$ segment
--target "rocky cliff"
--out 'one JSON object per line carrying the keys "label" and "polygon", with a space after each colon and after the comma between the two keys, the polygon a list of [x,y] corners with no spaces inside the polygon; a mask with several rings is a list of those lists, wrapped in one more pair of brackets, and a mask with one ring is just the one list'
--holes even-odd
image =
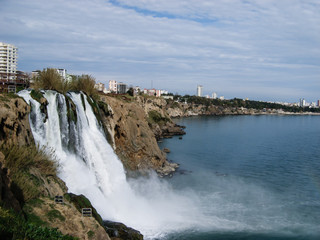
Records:
{"label": "rocky cliff", "polygon": [[141,173],[145,173],[151,169],[156,170],[161,175],[167,175],[174,171],[177,167],[177,165],[167,161],[165,153],[159,149],[154,132],[152,130],[148,115],[146,113],[145,109],[141,107],[141,105],[134,100],[126,97],[120,97],[116,98],[103,95],[101,99],[105,106],[100,108],[104,110],[102,116],[102,120],[109,134],[111,143],[116,153],[121,160],[128,171],[138,171]]}
{"label": "rocky cliff", "polygon": [[31,132],[29,123],[28,116],[30,109],[29,105],[26,104],[23,99],[15,95],[7,94],[1,94],[0,97],[0,145],[4,144],[11,144],[20,145],[31,144],[33,141],[33,137]]}
{"label": "rocky cliff", "polygon": [[217,115],[215,116],[224,115],[249,115],[261,113],[263,112],[258,110],[252,109],[241,108],[231,107],[227,107],[211,105],[196,104],[190,103],[181,103],[175,102],[173,103],[168,103],[166,109],[167,112],[170,117],[174,118],[185,117],[196,116],[207,115],[205,116],[212,115]]}

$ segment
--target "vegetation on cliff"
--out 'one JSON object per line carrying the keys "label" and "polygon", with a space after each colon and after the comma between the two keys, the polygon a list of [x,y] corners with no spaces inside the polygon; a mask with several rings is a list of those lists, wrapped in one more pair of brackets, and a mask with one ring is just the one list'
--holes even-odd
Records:
{"label": "vegetation on cliff", "polygon": [[151,124],[155,123],[161,125],[165,124],[165,123],[170,121],[171,120],[167,117],[163,117],[160,112],[159,112],[155,110],[150,110],[152,111],[149,111],[147,120],[149,124]]}
{"label": "vegetation on cliff", "polygon": [[74,240],[78,239],[68,235],[63,235],[58,229],[54,228],[50,228],[43,226],[38,225],[30,221],[25,219],[22,214],[18,214],[12,210],[5,209],[2,207],[0,207],[0,238],[3,240],[19,239],[30,240],[42,240],[46,239],[55,240]]}
{"label": "vegetation on cliff", "polygon": [[95,79],[92,76],[84,74],[79,76],[73,75],[71,77],[71,81],[66,80],[60,76],[56,69],[51,68],[47,68],[42,71],[40,71],[38,77],[34,78],[34,82],[33,87],[38,90],[38,89],[49,90],[55,90],[59,92],[64,94],[69,91],[83,91],[88,95],[93,98],[98,99],[98,93],[94,87],[95,83]]}
{"label": "vegetation on cliff", "polygon": [[56,178],[57,168],[56,162],[52,160],[52,155],[43,149],[33,145],[29,146],[3,145],[0,146],[1,159],[0,163],[1,169],[1,180],[2,190],[0,196],[0,235],[1,239],[58,239],[71,240],[76,238],[63,234],[55,228],[50,227],[48,223],[42,220],[32,212],[32,207],[43,203],[39,198],[48,196],[43,186],[45,181],[48,181],[50,175],[52,181]]}
{"label": "vegetation on cliff", "polygon": [[53,153],[48,153],[44,148],[40,148],[34,145],[28,146],[17,146],[14,145],[10,146],[1,146],[0,150],[4,155],[5,159],[4,166],[10,170],[10,175],[12,182],[13,189],[16,196],[20,196],[19,202],[23,204],[26,202],[39,197],[42,195],[39,186],[41,183],[41,179],[33,173],[38,172],[46,176],[52,176],[56,177],[57,169],[57,165],[56,161],[52,160],[54,157]]}
{"label": "vegetation on cliff", "polygon": [[[251,100],[245,100],[237,98],[231,99],[229,100],[211,99],[203,97],[194,96],[186,95],[185,96],[175,95],[174,100],[181,102],[186,102],[190,104],[195,104],[207,106],[207,107],[212,106],[220,106],[226,108],[241,108],[261,110],[266,109],[271,109],[282,110],[286,112],[298,113],[301,112],[320,112],[320,108],[299,107],[297,106],[288,106],[276,103],[267,102]],[[172,100],[168,100],[168,103],[173,102]]]}

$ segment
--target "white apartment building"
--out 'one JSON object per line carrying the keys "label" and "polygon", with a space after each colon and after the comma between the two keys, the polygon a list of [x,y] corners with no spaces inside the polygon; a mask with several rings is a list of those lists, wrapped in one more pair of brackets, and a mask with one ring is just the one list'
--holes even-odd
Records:
{"label": "white apartment building", "polygon": [[202,85],[198,85],[197,88],[197,96],[201,97],[202,96],[202,92],[203,86]]}
{"label": "white apartment building", "polygon": [[72,78],[68,73],[67,75],[67,70],[65,69],[56,69],[59,74],[62,78],[63,79],[67,81],[68,82],[69,82],[73,79]]}
{"label": "white apartment building", "polygon": [[118,88],[117,85],[117,81],[113,80],[109,80],[109,88],[110,92],[117,93]]}
{"label": "white apartment building", "polygon": [[212,93],[212,98],[215,99],[217,99],[217,93],[215,92]]}
{"label": "white apartment building", "polygon": [[1,42],[0,43],[0,73],[15,74],[17,69],[17,53],[18,49],[13,45],[12,44],[8,44]]}
{"label": "white apartment building", "polygon": [[99,82],[100,83],[95,84],[94,88],[101,92],[103,92],[105,88],[105,85],[104,84]]}

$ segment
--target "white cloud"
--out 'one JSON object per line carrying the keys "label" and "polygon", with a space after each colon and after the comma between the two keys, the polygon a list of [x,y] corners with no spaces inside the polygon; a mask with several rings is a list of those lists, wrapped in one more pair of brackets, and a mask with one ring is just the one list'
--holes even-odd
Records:
{"label": "white cloud", "polygon": [[250,84],[257,82],[260,89],[266,88],[265,92],[259,91],[263,100],[280,92],[270,90],[270,78],[277,79],[277,84],[302,89],[309,83],[315,87],[300,91],[291,91],[293,99],[307,96],[297,96],[301,92],[310,94],[314,98],[318,97],[314,89],[320,85],[315,85],[319,77],[320,43],[320,4],[314,0],[265,0],[253,1],[225,0],[221,1],[197,0],[120,0],[116,1],[96,0],[90,1],[80,0],[30,1],[5,0],[0,9],[0,41],[11,42],[19,46],[19,65],[21,69],[29,71],[55,65],[68,68],[72,72],[87,72],[106,82],[110,78],[117,78],[138,85],[149,84],[151,78],[162,88],[181,89],[181,93],[194,93],[194,89],[198,83],[202,83],[207,90],[219,88],[227,95],[236,91],[230,83],[239,86],[239,94],[245,89],[250,89],[251,95],[256,97],[256,93]]}

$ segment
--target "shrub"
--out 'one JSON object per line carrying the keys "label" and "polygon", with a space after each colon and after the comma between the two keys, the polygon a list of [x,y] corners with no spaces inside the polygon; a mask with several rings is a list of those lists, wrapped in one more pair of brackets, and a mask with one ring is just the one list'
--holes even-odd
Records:
{"label": "shrub", "polygon": [[59,74],[56,69],[52,68],[48,68],[41,71],[40,70],[39,75],[38,77],[34,79],[34,86],[36,89],[55,90],[64,93],[68,90],[68,84]]}
{"label": "shrub", "polygon": [[70,91],[82,91],[86,93],[88,95],[96,99],[98,99],[98,93],[96,89],[94,88],[95,84],[95,80],[92,76],[82,74],[84,75],[78,76],[72,76],[72,80],[69,84],[68,89]]}
{"label": "shrub", "polygon": [[38,186],[41,184],[41,180],[37,177],[30,173],[30,169],[33,168],[37,169],[41,174],[46,175],[51,175],[56,176],[57,170],[57,164],[54,157],[53,153],[49,152],[44,149],[34,145],[28,146],[13,146],[15,145],[8,146],[2,145],[0,149],[5,156],[5,165],[10,171],[10,176],[12,180],[12,190],[16,192],[20,196],[22,193],[22,198],[24,198],[19,200],[24,202],[29,200],[40,196],[40,191]]}
{"label": "shrub", "polygon": [[59,74],[56,69],[51,68],[47,68],[39,72],[39,76],[34,79],[34,88],[38,90],[40,89],[49,90],[55,90],[59,92],[64,94],[68,91],[82,91],[93,98],[98,99],[99,97],[97,90],[94,88],[95,84],[95,80],[92,76],[84,74],[80,76],[74,76],[76,75],[71,76],[72,80],[69,82],[62,78]]}

